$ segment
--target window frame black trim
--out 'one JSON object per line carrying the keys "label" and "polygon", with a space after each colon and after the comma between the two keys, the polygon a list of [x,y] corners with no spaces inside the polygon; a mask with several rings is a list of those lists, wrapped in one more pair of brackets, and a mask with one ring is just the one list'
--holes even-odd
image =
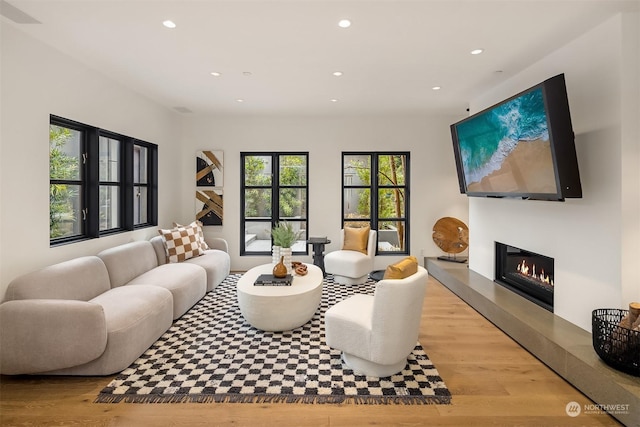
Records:
{"label": "window frame black trim", "polygon": [[[310,153],[307,151],[261,151],[257,152],[240,152],[240,181],[241,185],[240,192],[240,256],[258,256],[271,255],[271,251],[247,251],[245,240],[246,222],[270,222],[271,228],[275,227],[280,220],[279,197],[279,189],[301,188],[306,190],[305,208],[306,218],[298,220],[287,220],[290,222],[305,222],[307,235],[309,232],[309,163]],[[272,191],[271,204],[271,219],[261,218],[249,219],[245,218],[245,191],[247,188],[264,189],[269,189]],[[272,174],[271,185],[259,186],[251,186],[247,187],[245,181],[245,156],[259,157],[260,156],[271,157]],[[305,168],[305,179],[306,185],[293,185],[279,186],[280,166],[279,156],[305,156],[306,161]],[[309,246],[305,244],[305,250],[292,252],[295,255],[309,255]]]}
{"label": "window frame black trim", "polygon": [[[399,221],[404,221],[405,227],[404,239],[405,247],[404,251],[379,251],[377,241],[376,244],[376,255],[384,256],[403,255],[410,254],[410,151],[343,151],[341,154],[341,216],[341,228],[344,228],[345,222],[369,221],[371,228],[377,230],[380,222]],[[404,185],[380,185],[378,177],[378,157],[386,155],[401,156],[405,156],[406,160],[404,175]],[[404,218],[395,217],[393,218],[379,218],[378,210],[378,199],[379,189],[384,189],[404,188],[405,193]],[[371,162],[370,185],[346,185],[344,172],[345,168],[345,156],[362,156],[367,155],[371,157]],[[370,195],[369,202],[370,204],[370,218],[364,218],[350,219],[345,217],[345,189],[370,189]],[[378,241],[379,236],[375,235]],[[375,169],[375,175],[372,173]]]}
{"label": "window frame black trim", "polygon": [[[89,156],[88,164],[93,164],[98,163],[98,167],[87,167],[89,171],[97,174],[93,178],[97,182],[98,192],[100,187],[106,185],[115,186],[119,187],[118,213],[119,217],[118,222],[120,226],[104,230],[100,230],[100,224],[99,215],[94,217],[89,216],[88,220],[98,222],[90,229],[95,232],[97,226],[98,236],[114,234],[127,230],[124,223],[125,211],[125,197],[124,190],[126,186],[124,157],[125,158],[127,154],[127,141],[128,137],[112,132],[101,129],[96,129],[95,141],[90,137],[88,150]],[[99,148],[100,137],[105,137],[120,141],[121,145],[120,149],[119,168],[120,181],[114,182],[106,182],[100,181],[99,176],[100,169],[99,164],[100,157]],[[92,211],[90,207],[89,213],[96,209],[100,209],[99,198],[95,201]]]}
{"label": "window frame black trim", "polygon": [[[57,246],[150,227],[157,226],[158,216],[158,146],[152,143],[55,115],[50,114],[49,125],[64,127],[82,132],[81,147],[81,156],[86,153],[86,160],[82,166],[79,183],[82,187],[81,196],[81,209],[87,209],[86,219],[81,221],[81,233],[78,235],[49,239],[50,247]],[[100,197],[99,193],[101,183],[99,177],[99,143],[100,135],[120,140],[122,144],[120,155],[119,212],[119,227],[100,231]],[[147,211],[147,222],[143,224],[133,225],[133,149],[134,145],[145,146],[148,150],[147,168],[148,172]],[[56,182],[63,183],[62,180],[53,180],[49,179],[49,185]]]}

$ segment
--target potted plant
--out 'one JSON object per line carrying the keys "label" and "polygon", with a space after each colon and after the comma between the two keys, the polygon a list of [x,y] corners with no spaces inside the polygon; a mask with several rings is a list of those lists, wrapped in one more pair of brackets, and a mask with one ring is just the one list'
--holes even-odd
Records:
{"label": "potted plant", "polygon": [[299,232],[294,231],[293,226],[289,223],[285,221],[281,221],[273,228],[271,233],[273,241],[273,245],[283,248],[291,248],[291,247],[299,237]]}
{"label": "potted plant", "polygon": [[292,252],[291,247],[296,242],[300,235],[300,232],[296,232],[293,227],[293,225],[285,221],[281,221],[272,229],[271,234],[273,243],[272,252],[272,263],[277,264],[280,260],[281,256],[284,256],[284,263],[289,273],[292,269],[291,264],[291,254]]}

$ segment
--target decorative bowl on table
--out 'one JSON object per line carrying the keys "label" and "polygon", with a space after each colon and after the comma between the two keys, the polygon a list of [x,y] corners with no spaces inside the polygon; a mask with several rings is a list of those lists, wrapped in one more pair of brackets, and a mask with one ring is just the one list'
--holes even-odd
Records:
{"label": "decorative bowl on table", "polygon": [[307,267],[304,263],[297,261],[292,261],[292,267],[295,273],[300,276],[303,276],[307,274]]}

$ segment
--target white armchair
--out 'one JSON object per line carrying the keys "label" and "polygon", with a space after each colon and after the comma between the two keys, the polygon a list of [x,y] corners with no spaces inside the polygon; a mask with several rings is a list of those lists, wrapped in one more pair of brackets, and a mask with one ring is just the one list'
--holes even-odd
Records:
{"label": "white armchair", "polygon": [[415,274],[403,279],[386,279],[378,282],[373,296],[369,295],[356,294],[340,302],[328,309],[325,315],[325,326],[326,342],[328,346],[342,351],[342,358],[345,364],[355,372],[374,377],[386,377],[402,371],[407,362],[407,357],[415,347],[418,339],[422,309],[428,277],[427,270],[419,266]]}
{"label": "white armchair", "polygon": [[[335,283],[349,285],[362,284],[366,282],[368,275],[373,269],[376,250],[376,231],[370,229],[367,244],[367,254],[354,250],[346,250],[342,249],[327,253],[324,258],[325,270],[328,273],[333,274]],[[340,232],[340,248],[344,247],[345,232],[343,228]]]}

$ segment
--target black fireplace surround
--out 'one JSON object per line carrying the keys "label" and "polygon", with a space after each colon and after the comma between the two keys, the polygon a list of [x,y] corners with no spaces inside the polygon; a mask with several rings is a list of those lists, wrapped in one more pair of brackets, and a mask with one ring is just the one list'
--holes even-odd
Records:
{"label": "black fireplace surround", "polygon": [[554,259],[552,258],[502,243],[495,242],[495,282],[505,287],[553,313],[554,295]]}

